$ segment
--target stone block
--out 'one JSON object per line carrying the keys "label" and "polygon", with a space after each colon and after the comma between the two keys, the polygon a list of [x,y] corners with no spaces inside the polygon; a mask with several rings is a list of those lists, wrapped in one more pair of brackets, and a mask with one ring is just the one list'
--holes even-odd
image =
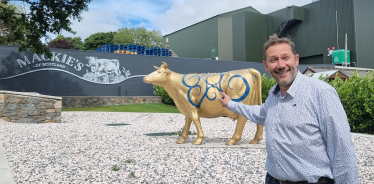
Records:
{"label": "stone block", "polygon": [[6,121],[10,122],[10,119],[7,117],[1,117],[0,119],[2,119]]}
{"label": "stone block", "polygon": [[57,101],[54,105],[54,108],[58,109],[56,108],[62,108],[62,102],[61,101]]}
{"label": "stone block", "polygon": [[16,115],[20,112],[16,111],[7,111],[5,112],[6,116],[11,116]]}
{"label": "stone block", "polygon": [[27,115],[27,112],[23,111],[20,111],[20,113],[19,111],[17,115],[21,117],[27,117],[28,113]]}
{"label": "stone block", "polygon": [[35,116],[40,115],[40,111],[36,110],[32,111],[28,111],[28,115],[33,116]]}
{"label": "stone block", "polygon": [[48,109],[47,108],[46,113],[53,113],[57,111],[54,109]]}
{"label": "stone block", "polygon": [[48,120],[48,123],[55,123],[56,121],[52,119]]}
{"label": "stone block", "polygon": [[45,108],[47,109],[51,109],[55,108],[53,104],[51,103],[45,103]]}
{"label": "stone block", "polygon": [[18,120],[22,117],[18,116],[10,116],[9,118],[12,120]]}
{"label": "stone block", "polygon": [[28,104],[27,107],[27,111],[32,111],[36,110],[35,105],[33,104]]}
{"label": "stone block", "polygon": [[5,95],[4,94],[0,94],[0,103],[4,103],[5,101]]}
{"label": "stone block", "polygon": [[11,111],[16,110],[17,106],[17,104],[11,103],[12,104],[8,104],[6,107],[6,111],[7,110]]}
{"label": "stone block", "polygon": [[23,101],[24,97],[14,97],[14,103],[18,103]]}
{"label": "stone block", "polygon": [[34,119],[30,118],[21,118],[17,121],[15,122],[19,123],[37,123]]}

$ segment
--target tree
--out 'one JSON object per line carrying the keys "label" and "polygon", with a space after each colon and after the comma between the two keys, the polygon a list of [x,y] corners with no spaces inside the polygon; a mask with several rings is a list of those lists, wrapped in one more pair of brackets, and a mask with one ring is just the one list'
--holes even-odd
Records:
{"label": "tree", "polygon": [[[4,23],[5,22],[0,19],[0,44],[11,45],[17,45],[17,41],[13,40],[12,37],[14,37],[13,31],[9,25],[5,25]],[[15,12],[18,13],[13,16],[20,16],[17,14],[21,14],[23,11],[23,10],[22,6],[13,4],[5,4],[0,2],[0,15],[2,12],[1,10],[4,8],[10,9],[10,10]]]}
{"label": "tree", "polygon": [[113,42],[113,32],[109,32],[105,33],[104,32],[100,32],[91,35],[85,39],[84,44],[84,50],[95,50],[105,44],[112,44]]}
{"label": "tree", "polygon": [[51,41],[47,44],[48,48],[53,48],[70,49],[74,49],[74,45],[73,42],[68,41],[63,35],[58,35],[55,39]]}
{"label": "tree", "polygon": [[66,37],[66,39],[67,41],[72,43],[73,45],[73,49],[80,50],[84,50],[84,43],[82,42],[80,37]]}
{"label": "tree", "polygon": [[142,45],[147,47],[145,48],[157,47],[161,47],[163,46],[162,37],[161,31],[157,30],[148,30],[143,27],[139,27],[141,28],[120,28],[114,35],[113,42],[116,44],[121,44],[125,45],[127,44]]}
{"label": "tree", "polygon": [[87,9],[88,4],[92,0],[37,0],[39,1],[31,0],[17,0],[30,5],[29,12],[18,13],[15,9],[8,5],[7,0],[2,0],[0,4],[0,21],[7,29],[12,31],[11,36],[6,36],[4,43],[12,43],[16,42],[20,47],[19,52],[24,51],[29,47],[33,53],[46,54],[51,58],[51,53],[48,48],[41,42],[41,38],[44,37],[48,38],[47,33],[58,34],[63,30],[74,34],[76,33],[70,28],[71,24],[70,19],[76,19],[80,22],[82,20],[81,13]]}

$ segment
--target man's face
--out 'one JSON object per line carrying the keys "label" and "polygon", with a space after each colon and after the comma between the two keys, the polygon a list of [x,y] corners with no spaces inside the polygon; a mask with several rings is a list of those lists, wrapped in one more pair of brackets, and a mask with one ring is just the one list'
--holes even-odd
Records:
{"label": "man's face", "polygon": [[294,55],[292,52],[291,47],[289,44],[285,43],[281,43],[272,46],[267,49],[266,54],[266,61],[263,61],[265,68],[265,70],[271,74],[271,75],[277,82],[280,87],[290,87],[297,74],[297,67],[299,63],[299,56],[298,54]]}

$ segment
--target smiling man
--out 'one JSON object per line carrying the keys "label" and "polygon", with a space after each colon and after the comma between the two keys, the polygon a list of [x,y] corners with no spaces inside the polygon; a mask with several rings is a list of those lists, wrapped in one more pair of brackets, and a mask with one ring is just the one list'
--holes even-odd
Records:
{"label": "smiling man", "polygon": [[354,184],[359,183],[356,155],[350,133],[350,129],[347,117],[336,90],[326,82],[301,74],[297,69],[299,62],[299,56],[296,52],[294,43],[288,38],[279,38],[273,34],[264,45],[264,62],[265,70],[278,82],[269,92],[269,96],[263,105],[246,105],[232,101],[228,95],[221,93],[224,98],[218,98],[222,105],[232,111],[241,115],[258,124],[265,126],[267,155],[266,166],[268,172],[265,179],[265,184],[302,184],[311,183],[326,184],[339,183]]}

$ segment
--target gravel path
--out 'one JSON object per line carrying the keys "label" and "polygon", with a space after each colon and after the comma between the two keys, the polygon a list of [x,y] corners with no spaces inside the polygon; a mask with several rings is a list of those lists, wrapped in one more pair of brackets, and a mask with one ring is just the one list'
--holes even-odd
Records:
{"label": "gravel path", "polygon": [[[151,136],[143,135],[149,133],[172,132],[180,130],[184,123],[184,116],[180,114],[134,113],[84,112],[62,112],[62,123],[36,124],[23,124],[11,123],[0,120],[0,136],[16,183],[263,183],[266,172],[265,163],[266,153],[265,149],[197,148],[159,148],[160,145],[178,140],[178,135],[162,136]],[[359,165],[359,171],[360,183],[374,183],[374,138],[352,136],[354,141]],[[206,137],[204,142],[224,142],[230,139],[235,129],[235,123],[223,117],[214,119],[202,119],[202,126]],[[255,134],[255,124],[247,123],[241,142],[248,142]],[[131,125],[121,126],[105,126],[114,123],[126,123]],[[186,144],[190,144],[197,135],[191,135]],[[191,132],[196,130],[192,123]],[[259,143],[265,145],[265,139]]]}

